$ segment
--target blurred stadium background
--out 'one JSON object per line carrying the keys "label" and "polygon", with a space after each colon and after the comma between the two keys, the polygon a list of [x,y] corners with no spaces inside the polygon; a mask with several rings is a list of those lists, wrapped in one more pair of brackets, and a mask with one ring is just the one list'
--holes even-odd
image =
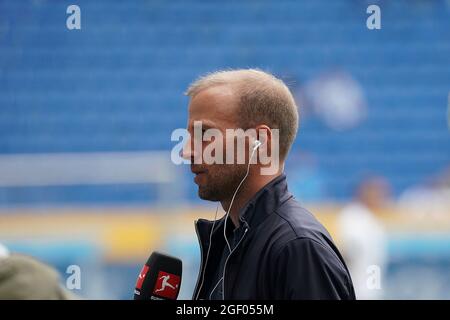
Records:
{"label": "blurred stadium background", "polygon": [[[223,68],[255,67],[270,71],[288,82],[300,106],[301,128],[286,169],[292,191],[329,229],[339,244],[341,240],[339,211],[352,202],[357,185],[369,176],[383,177],[390,195],[376,215],[386,233],[386,261],[380,298],[393,299],[450,298],[450,152],[449,125],[450,55],[450,1],[439,0],[391,1],[338,0],[274,1],[260,0],[238,1],[14,1],[0,1],[0,242],[11,250],[32,255],[57,267],[64,281],[68,265],[81,266],[81,290],[74,291],[86,298],[131,299],[138,272],[152,250],[160,250],[182,258],[184,263],[181,298],[190,298],[197,275],[199,253],[193,222],[198,217],[213,217],[214,205],[198,201],[188,166],[175,166],[170,162],[171,132],[186,125],[188,99],[182,95],[189,83],[200,74]],[[369,3],[381,6],[381,30],[367,30],[366,10]],[[68,30],[66,9],[71,3],[81,7],[81,30]]]}

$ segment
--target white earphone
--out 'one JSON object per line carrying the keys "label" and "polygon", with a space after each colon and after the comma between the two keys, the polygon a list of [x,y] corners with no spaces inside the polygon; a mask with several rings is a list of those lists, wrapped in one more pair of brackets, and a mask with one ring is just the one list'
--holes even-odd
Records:
{"label": "white earphone", "polygon": [[252,153],[249,159],[249,161],[247,166],[247,170],[245,175],[239,184],[234,193],[228,210],[226,214],[225,222],[224,227],[224,236],[230,252],[231,252],[231,247],[226,236],[226,229],[227,219],[231,210],[232,206],[233,203],[236,195],[246,178],[248,177],[251,161],[255,153],[255,152],[262,143],[258,140],[255,140],[253,144],[253,148]]}
{"label": "white earphone", "polygon": [[[258,139],[253,142],[253,147],[251,155],[247,166],[247,170],[245,175],[239,184],[234,193],[228,210],[225,217],[224,228],[224,238],[230,252],[229,256],[232,251],[230,245],[226,236],[226,230],[227,220],[233,204],[236,195],[244,181],[248,177],[251,161],[253,157],[255,152],[262,144]],[[204,276],[209,256],[211,246],[212,234],[217,219],[218,205],[217,206],[214,221],[210,234],[209,241],[209,245],[206,258],[205,265],[203,271],[202,281],[199,287],[195,300],[197,300],[204,283]],[[222,277],[213,288],[210,294],[210,298],[217,286],[224,277],[224,274]],[[222,288],[222,296],[224,301],[224,291]],[[224,272],[225,274],[225,269]],[[223,286],[223,281],[222,284]]]}
{"label": "white earphone", "polygon": [[262,143],[258,140],[255,140],[253,144],[253,150],[255,150],[260,146],[261,146]]}

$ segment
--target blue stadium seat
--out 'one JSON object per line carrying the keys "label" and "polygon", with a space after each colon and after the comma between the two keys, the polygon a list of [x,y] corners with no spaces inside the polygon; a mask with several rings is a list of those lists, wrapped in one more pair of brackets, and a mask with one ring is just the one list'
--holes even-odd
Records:
{"label": "blue stadium seat", "polygon": [[[191,0],[167,2],[151,1],[76,1],[82,10],[82,31],[68,31],[65,26],[65,3],[8,0],[0,2],[0,154],[31,152],[116,151],[171,149],[170,133],[176,128],[186,126],[187,100],[183,95],[187,85],[201,73],[228,67],[258,67],[295,79],[294,89],[324,72],[337,68],[348,71],[360,84],[368,101],[368,117],[359,127],[343,133],[336,133],[312,116],[303,119],[300,135],[293,151],[305,151],[315,154],[329,177],[328,185],[329,197],[344,200],[351,197],[353,181],[363,172],[372,171],[387,175],[397,194],[412,183],[418,183],[450,163],[450,144],[446,120],[447,97],[450,86],[450,14],[443,1],[434,1],[425,11],[406,0],[387,3],[383,11],[382,30],[370,32],[365,28],[365,3],[354,1],[242,1],[220,2],[222,9],[217,11],[216,3]],[[94,190],[89,199],[95,201],[95,191],[102,200],[109,197],[107,192]],[[136,198],[130,195],[119,198],[132,201]],[[0,196],[0,204],[9,201]],[[118,194],[111,192],[111,202]],[[26,202],[26,193],[21,199]]]}

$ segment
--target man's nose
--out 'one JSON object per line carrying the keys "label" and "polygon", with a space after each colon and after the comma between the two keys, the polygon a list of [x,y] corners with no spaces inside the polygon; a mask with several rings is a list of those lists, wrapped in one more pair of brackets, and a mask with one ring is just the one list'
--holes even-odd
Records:
{"label": "man's nose", "polygon": [[183,147],[180,151],[180,155],[183,159],[190,160],[192,164],[193,163],[195,158],[199,156],[195,151],[192,139],[189,138],[186,142]]}

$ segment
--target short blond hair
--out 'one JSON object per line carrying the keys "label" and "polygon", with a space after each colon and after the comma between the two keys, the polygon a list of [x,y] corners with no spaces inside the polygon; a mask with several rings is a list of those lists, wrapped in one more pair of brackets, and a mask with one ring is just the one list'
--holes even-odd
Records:
{"label": "short blond hair", "polygon": [[192,83],[186,91],[186,95],[192,98],[200,92],[212,87],[224,85],[230,86],[237,95],[239,103],[239,112],[238,117],[239,125],[245,130],[264,123],[272,129],[279,129],[279,140],[280,159],[285,159],[294,140],[297,134],[299,118],[298,111],[295,101],[289,89],[282,80],[269,73],[256,69],[239,69],[237,70],[230,70],[218,71],[204,75]]}

